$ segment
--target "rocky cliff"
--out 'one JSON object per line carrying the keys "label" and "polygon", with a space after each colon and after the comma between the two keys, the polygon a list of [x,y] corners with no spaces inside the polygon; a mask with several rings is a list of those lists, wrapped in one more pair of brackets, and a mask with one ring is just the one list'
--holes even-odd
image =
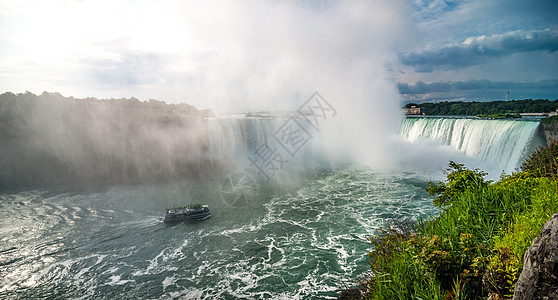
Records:
{"label": "rocky cliff", "polygon": [[552,217],[543,227],[542,231],[525,253],[523,270],[516,284],[513,299],[519,300],[544,299],[558,299],[558,212],[552,216]]}
{"label": "rocky cliff", "polygon": [[546,140],[547,144],[551,141],[554,140],[554,141],[558,141],[558,120],[554,117],[552,118],[548,118],[548,120],[543,119],[540,124],[539,130],[541,131],[544,136]]}

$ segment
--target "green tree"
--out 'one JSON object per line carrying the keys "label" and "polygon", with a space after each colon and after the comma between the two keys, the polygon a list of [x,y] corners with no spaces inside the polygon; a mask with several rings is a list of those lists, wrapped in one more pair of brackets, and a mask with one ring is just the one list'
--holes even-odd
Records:
{"label": "green tree", "polygon": [[449,172],[446,182],[439,182],[437,183],[429,182],[429,186],[427,190],[430,196],[438,196],[433,200],[435,206],[442,207],[447,205],[457,198],[467,190],[470,189],[478,190],[489,185],[491,181],[485,181],[484,177],[488,174],[478,169],[470,170],[465,168],[464,164],[460,164],[450,160],[449,166],[446,170]]}

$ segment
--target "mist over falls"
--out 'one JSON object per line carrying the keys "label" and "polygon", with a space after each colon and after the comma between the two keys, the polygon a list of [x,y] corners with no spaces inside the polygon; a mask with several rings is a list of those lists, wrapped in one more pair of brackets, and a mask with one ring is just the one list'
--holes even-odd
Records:
{"label": "mist over falls", "polygon": [[30,93],[20,94],[5,93],[0,96],[0,188],[41,185],[101,182],[120,183],[161,180],[175,178],[195,178],[216,171],[220,167],[207,156],[208,142],[207,125],[203,118],[214,115],[210,110],[203,111],[186,104],[171,105],[158,101],[141,102],[136,99],[103,100],[66,98],[56,93],[43,93],[40,97]]}
{"label": "mist over falls", "polygon": [[[169,104],[153,100],[142,102],[136,99],[103,100],[66,98],[56,93],[45,93],[41,95],[4,93],[0,97],[0,189],[30,186],[84,183],[124,183],[166,181],[189,179],[205,179],[251,168],[251,156],[264,146],[283,154],[276,169],[283,171],[266,174],[281,178],[334,166],[344,156],[343,162],[353,161],[367,163],[358,155],[366,151],[378,160],[388,161],[388,168],[402,165],[412,169],[413,161],[422,160],[431,165],[417,167],[438,170],[451,159],[459,161],[463,158],[479,159],[483,164],[472,166],[492,170],[496,177],[503,171],[509,173],[519,166],[522,159],[541,143],[537,134],[538,122],[431,118],[407,118],[401,123],[400,142],[396,143],[370,135],[360,134],[360,143],[346,143],[338,139],[339,131],[328,133],[325,126],[320,133],[308,127],[309,141],[301,149],[292,155],[285,152],[273,137],[288,118],[283,117],[237,118],[215,118],[211,110],[199,110],[187,104]],[[454,152],[442,155],[431,145],[423,145],[425,141],[451,147]],[[374,152],[376,147],[393,149],[391,158]],[[334,126],[343,129],[338,121]]]}
{"label": "mist over falls", "polygon": [[[250,157],[263,146],[270,146],[274,152],[281,146],[273,142],[273,134],[288,118],[282,117],[246,118],[242,117],[216,118],[211,110],[199,110],[189,104],[169,104],[154,100],[143,102],[136,99],[113,99],[109,100],[79,99],[46,92],[38,96],[30,93],[16,95],[11,93],[0,94],[0,189],[7,189],[21,187],[51,186],[74,184],[117,184],[179,181],[193,179],[218,179],[236,171],[243,171],[251,165]],[[327,165],[327,159],[322,153],[323,147],[314,130],[313,137],[296,156],[283,153],[281,160],[274,156],[278,164],[275,168],[284,170],[296,168],[299,175]],[[279,179],[276,174],[264,174]],[[254,176],[262,175],[255,170]]]}

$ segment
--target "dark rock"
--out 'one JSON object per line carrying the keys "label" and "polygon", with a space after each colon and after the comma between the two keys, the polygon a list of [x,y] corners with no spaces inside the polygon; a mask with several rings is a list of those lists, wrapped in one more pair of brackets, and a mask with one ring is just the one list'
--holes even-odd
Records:
{"label": "dark rock", "polygon": [[338,300],[350,300],[361,299],[362,297],[362,293],[360,289],[347,289],[342,291],[337,299]]}
{"label": "dark rock", "polygon": [[534,299],[558,299],[558,212],[552,216],[552,217],[543,227],[541,232],[526,251],[524,257],[524,265],[523,270],[515,286],[514,295],[513,299],[521,300]]}

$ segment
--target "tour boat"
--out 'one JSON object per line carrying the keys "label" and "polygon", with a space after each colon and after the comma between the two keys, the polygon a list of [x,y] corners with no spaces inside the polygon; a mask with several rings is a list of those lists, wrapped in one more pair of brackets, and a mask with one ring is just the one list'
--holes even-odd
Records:
{"label": "tour boat", "polygon": [[179,207],[175,207],[170,209],[166,209],[164,216],[164,223],[170,223],[186,221],[199,221],[204,220],[212,216],[207,205],[195,204]]}

